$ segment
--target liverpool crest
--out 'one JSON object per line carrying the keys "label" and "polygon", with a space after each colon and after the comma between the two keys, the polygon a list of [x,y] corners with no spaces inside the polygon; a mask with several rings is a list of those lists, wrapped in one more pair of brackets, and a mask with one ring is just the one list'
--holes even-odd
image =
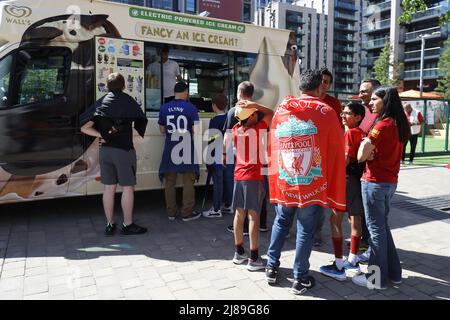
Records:
{"label": "liverpool crest", "polygon": [[290,185],[308,185],[312,183],[315,177],[322,177],[320,150],[315,144],[315,139],[314,137],[317,133],[317,128],[311,120],[307,122],[300,120],[291,115],[287,121],[278,125],[276,131],[275,135],[279,140],[279,173],[280,179],[284,180]]}

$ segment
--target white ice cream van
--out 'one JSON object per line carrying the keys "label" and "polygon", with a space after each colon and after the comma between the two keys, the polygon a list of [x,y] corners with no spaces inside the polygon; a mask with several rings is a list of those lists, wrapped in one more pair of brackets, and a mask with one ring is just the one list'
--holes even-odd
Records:
{"label": "white ice cream van", "polygon": [[[158,175],[164,141],[164,136],[159,133],[158,113],[163,97],[163,80],[160,52],[163,46],[170,46],[170,58],[179,64],[182,77],[189,84],[190,100],[201,113],[203,131],[208,127],[208,121],[212,116],[211,99],[217,92],[224,92],[234,103],[237,85],[244,80],[252,81],[256,88],[254,100],[274,109],[286,95],[298,93],[298,65],[296,39],[288,30],[272,29],[241,23],[103,1],[81,0],[14,0],[0,2],[0,203],[24,201],[96,194],[102,193],[103,188],[99,179],[98,142],[80,133],[79,117],[97,99],[105,95],[107,74],[117,71],[123,73],[127,81],[126,90],[142,107],[149,119],[145,139],[136,137],[135,146],[138,157],[138,191],[162,188]],[[204,182],[204,169],[200,182]]]}

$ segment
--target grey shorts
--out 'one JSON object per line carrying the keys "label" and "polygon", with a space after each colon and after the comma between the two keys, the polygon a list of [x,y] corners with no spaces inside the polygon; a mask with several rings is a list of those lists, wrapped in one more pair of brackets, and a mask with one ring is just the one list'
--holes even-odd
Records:
{"label": "grey shorts", "polygon": [[346,197],[347,211],[349,216],[359,216],[364,215],[364,208],[362,200],[361,183],[360,178],[355,175],[346,175]]}
{"label": "grey shorts", "polygon": [[240,208],[246,210],[253,210],[259,213],[261,212],[263,201],[265,197],[266,193],[264,181],[251,180],[243,181],[239,181],[235,180],[233,196],[233,203],[232,205],[234,209]]}
{"label": "grey shorts", "polygon": [[136,175],[137,162],[136,153],[134,149],[127,151],[118,148],[108,147],[101,147],[99,155],[101,174],[101,182],[105,185],[114,185],[118,184],[124,187],[129,186],[134,186],[137,184]]}

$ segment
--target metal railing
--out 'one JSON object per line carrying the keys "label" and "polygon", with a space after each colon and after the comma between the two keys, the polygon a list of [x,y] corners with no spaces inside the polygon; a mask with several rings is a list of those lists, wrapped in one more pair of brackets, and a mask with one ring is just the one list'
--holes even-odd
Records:
{"label": "metal railing", "polygon": [[352,31],[356,31],[356,27],[348,24],[337,23],[337,22],[334,24],[335,28],[342,30]]}
{"label": "metal railing", "polygon": [[354,47],[350,46],[335,45],[334,48],[335,51],[348,52],[352,53],[356,52],[356,49]]}
{"label": "metal railing", "polygon": [[[424,56],[425,58],[435,56],[440,56],[441,52],[441,48],[439,47],[434,47],[436,48],[432,48],[426,49],[424,51]],[[404,53],[404,60],[413,59],[420,59],[421,55],[421,50],[416,50],[412,51],[409,51]]]}
{"label": "metal railing", "polygon": [[335,55],[334,58],[335,61],[340,62],[347,62],[352,63],[354,62],[353,57],[345,56],[343,56]]}
{"label": "metal railing", "polygon": [[380,29],[390,28],[391,23],[391,19],[386,19],[384,20],[378,21],[367,24],[363,26],[363,32],[366,33],[376,31],[382,30]]}
{"label": "metal railing", "polygon": [[362,60],[362,63],[360,64],[367,66],[373,66],[375,62],[379,57],[378,56],[376,57],[363,58]]}
{"label": "metal railing", "polygon": [[346,35],[338,34],[335,33],[334,38],[336,40],[341,41],[356,42],[357,40],[351,35],[350,34],[345,36]]}
{"label": "metal railing", "polygon": [[335,18],[339,18],[351,20],[356,21],[359,19],[355,16],[357,15],[346,14],[341,12],[335,12],[334,15]]}
{"label": "metal railing", "polygon": [[355,79],[352,77],[336,77],[336,82],[339,83],[356,83]]}
{"label": "metal railing", "polygon": [[427,18],[437,17],[442,15],[446,13],[450,8],[450,3],[446,1],[441,1],[438,6],[433,7],[428,9],[423,12],[419,12],[414,14],[413,15],[412,21],[421,20]]}
{"label": "metal railing", "polygon": [[[437,78],[440,76],[439,73],[439,69],[437,68],[432,68],[428,69],[424,69],[423,72],[423,77],[426,78]],[[420,77],[420,70],[408,70],[404,71],[404,80],[419,79]]]}
{"label": "metal railing", "polygon": [[286,19],[287,22],[291,22],[301,24],[305,24],[307,22],[305,18],[295,15],[289,15],[291,16],[287,16]]}
{"label": "metal railing", "polygon": [[368,6],[364,11],[364,16],[369,16],[377,12],[381,12],[386,11],[391,9],[391,1],[387,1],[385,2],[376,4]]}
{"label": "metal railing", "polygon": [[352,68],[348,68],[338,67],[333,69],[336,71],[334,72],[341,73],[352,73],[353,75],[354,71]]}
{"label": "metal railing", "polygon": [[347,3],[337,0],[335,0],[335,8],[342,8],[350,10],[355,10],[356,12],[356,8],[355,4]]}
{"label": "metal railing", "polygon": [[405,33],[405,41],[409,41],[414,40],[420,41],[421,40],[419,36],[421,35],[428,34],[432,34],[435,32],[439,32],[439,34],[435,34],[434,37],[440,37],[442,32],[441,27],[432,27],[434,28],[429,28],[416,31],[409,32]]}
{"label": "metal railing", "polygon": [[389,38],[385,37],[384,38],[371,40],[364,42],[363,41],[362,47],[365,49],[372,49],[377,48],[384,47],[387,40],[388,42]]}

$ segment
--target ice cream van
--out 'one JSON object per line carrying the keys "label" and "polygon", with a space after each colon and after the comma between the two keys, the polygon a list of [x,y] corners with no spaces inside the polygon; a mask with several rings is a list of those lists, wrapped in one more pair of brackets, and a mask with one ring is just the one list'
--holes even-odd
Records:
{"label": "ice cream van", "polygon": [[[0,203],[100,194],[104,188],[99,180],[98,141],[85,136],[80,131],[80,115],[97,99],[106,94],[106,78],[109,73],[117,71],[123,73],[127,79],[126,92],[136,99],[146,113],[149,121],[145,139],[135,137],[135,146],[138,156],[138,191],[163,188],[158,176],[164,141],[157,123],[163,92],[163,77],[160,53],[163,46],[170,46],[170,59],[178,61],[183,79],[189,84],[190,100],[199,110],[204,131],[212,114],[211,99],[218,91],[227,94],[231,103],[235,101],[237,84],[248,79],[256,85],[255,101],[274,109],[285,96],[298,93],[298,62],[295,38],[288,30],[266,28],[247,24],[104,1],[86,0],[12,0],[0,2]],[[205,178],[202,174],[199,184],[204,183]]]}

